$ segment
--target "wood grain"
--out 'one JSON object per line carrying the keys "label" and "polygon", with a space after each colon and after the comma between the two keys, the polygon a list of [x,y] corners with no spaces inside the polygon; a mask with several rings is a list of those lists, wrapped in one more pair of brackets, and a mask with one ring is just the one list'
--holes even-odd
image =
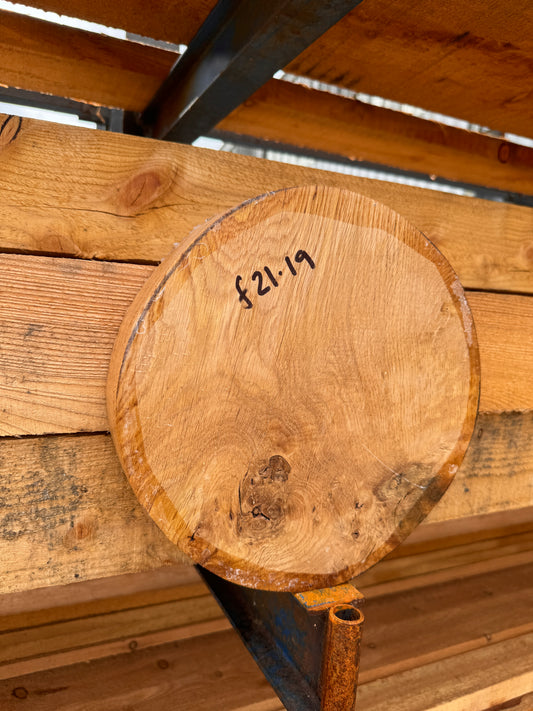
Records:
{"label": "wood grain", "polygon": [[174,52],[134,42],[101,35],[40,20],[2,10],[0,14],[0,82],[5,85],[27,90],[58,95],[88,103],[139,111],[145,107],[157,90],[178,56]]}
{"label": "wood grain", "polygon": [[[398,549],[396,555],[391,554],[375,566],[356,578],[357,584],[364,593],[368,589],[372,595],[386,594],[429,584],[435,575],[435,583],[441,583],[451,578],[458,577],[461,569],[469,570],[473,574],[498,570],[518,565],[531,563],[533,556],[533,533],[530,527],[528,531],[480,541],[475,541],[447,547],[429,548],[423,552],[409,555],[409,548],[405,552]],[[440,574],[445,571],[449,571],[445,577]],[[488,568],[481,564],[488,563]],[[506,558],[510,564],[505,563]],[[415,579],[420,578],[421,583]]]}
{"label": "wood grain", "polygon": [[[163,535],[143,511],[123,474],[109,435],[82,435],[0,440],[0,558],[2,562],[1,593],[51,586],[114,575],[153,570],[165,564],[189,563]],[[501,511],[517,512],[524,507],[533,505],[533,488],[531,484],[531,468],[533,464],[533,412],[501,415],[480,415],[470,447],[452,485],[429,519],[453,520]],[[451,561],[444,555],[431,555],[425,564],[415,557],[424,551],[413,550],[414,557],[401,568],[398,562],[384,561],[366,574],[369,585],[415,574],[426,574],[435,563],[441,569]],[[527,549],[516,540],[514,547],[499,551],[481,546],[456,551],[457,564],[469,564],[496,556],[502,565],[502,556],[519,555]],[[463,546],[465,542],[452,540],[451,545]],[[509,486],[510,471],[513,485]]]}
{"label": "wood grain", "polygon": [[[481,294],[469,293],[468,298],[475,317],[480,348],[483,355],[483,367],[490,382],[482,396],[482,409],[487,411],[531,409],[533,405],[530,389],[532,383],[533,363],[529,360],[533,355],[533,312],[528,309],[529,302],[513,295]],[[498,342],[496,337],[503,314],[513,312],[513,319],[507,324],[505,340]],[[518,364],[528,363],[525,369]],[[512,367],[510,363],[517,363],[517,368]]]}
{"label": "wood grain", "polygon": [[0,441],[0,455],[4,472],[1,485],[0,541],[2,566],[2,592],[35,588],[157,568],[169,564],[180,564],[188,562],[175,546],[170,543],[143,513],[125,480],[108,436],[44,438]]}
{"label": "wood grain", "polygon": [[120,610],[100,616],[93,615],[79,619],[54,623],[31,629],[12,630],[0,633],[0,668],[11,661],[63,652],[70,649],[86,647],[112,641],[140,636],[171,628],[175,629],[222,618],[223,613],[212,595],[206,591],[205,595],[127,610]]}
{"label": "wood grain", "polygon": [[[223,711],[283,711],[283,707],[233,631],[222,632],[114,657],[9,679],[0,683],[0,700],[6,711],[19,709],[21,699],[28,699],[36,711],[78,711],[89,708],[99,711],[121,711],[126,704],[140,711],[150,711],[156,705],[162,711],[174,711],[177,697],[182,711],[197,711],[199,703],[204,708],[217,708]],[[532,684],[533,635],[525,634],[369,682],[362,673],[357,702],[361,711],[383,711],[394,697],[398,711],[463,711],[467,709],[486,709],[512,699],[527,695]],[[516,706],[527,711],[529,706]]]}
{"label": "wood grain", "polygon": [[533,593],[533,564],[491,573],[459,579],[397,594],[371,598],[365,605],[365,636],[362,642],[361,661],[361,676],[365,683],[394,674],[516,637],[533,631],[533,620],[531,616],[531,597]]}
{"label": "wood grain", "polygon": [[531,4],[526,0],[516,0],[510,4],[488,3],[476,0],[466,5],[459,0],[452,0],[444,6],[436,0],[425,0],[406,8],[402,0],[380,0],[359,6],[314,43],[288,66],[287,71],[460,118],[497,130],[531,136],[533,124],[533,94],[529,91],[533,57],[532,34],[533,18]]}
{"label": "wood grain", "polygon": [[179,4],[170,0],[129,0],[118,3],[109,3],[104,0],[31,0],[31,5],[46,10],[91,21],[111,27],[121,28],[129,32],[160,40],[163,40],[177,44],[188,44],[215,4],[215,0],[180,0]]}
{"label": "wood grain", "polygon": [[494,645],[457,655],[361,686],[358,692],[359,711],[381,711],[388,700],[394,698],[396,711],[462,711],[466,709],[486,709],[530,692],[533,685],[533,634],[529,633]]}
{"label": "wood grain", "polygon": [[0,430],[1,435],[107,430],[104,401],[106,374],[112,346],[125,311],[153,268],[112,263],[98,264],[76,260],[38,259],[16,255],[1,255],[2,268],[0,279],[0,320],[2,332],[0,347],[2,406]]}
{"label": "wood grain", "polygon": [[351,189],[386,204],[412,222],[445,254],[465,287],[533,293],[533,209],[363,179],[208,150],[71,127],[60,127],[39,121],[0,118],[2,158],[0,178],[0,249],[4,251],[25,251],[114,260],[148,260],[157,263],[199,223],[259,194],[295,185],[323,184]]}
{"label": "wood grain", "polygon": [[85,708],[94,711],[123,711],[126,706],[137,711],[151,711],[155,708],[175,711],[178,700],[180,711],[196,711],[200,708],[242,711],[273,711],[282,708],[272,689],[233,630],[219,633],[168,644],[152,650],[138,650],[110,659],[104,659],[0,682],[0,704],[3,711],[20,710],[21,700],[13,693],[15,689],[25,689],[19,692],[37,711],[80,711]]}
{"label": "wood grain", "polygon": [[[444,584],[429,585],[393,595],[370,596],[365,603],[365,629],[361,673],[365,683],[458,654],[477,649],[525,634],[533,628],[529,603],[533,578],[531,565],[452,580]],[[195,632],[197,636],[230,626],[222,618],[222,612],[214,608],[219,617],[211,621],[185,626],[177,626],[191,610],[183,596],[174,606],[161,604],[161,597],[169,591],[154,589],[151,594],[143,593],[142,606],[126,598],[129,610],[95,608],[91,601],[76,606],[71,612],[73,620],[61,620],[62,609],[50,610],[51,619],[46,624],[36,625],[0,635],[2,645],[0,671],[0,679],[56,668],[80,661],[86,662],[114,654],[143,649],[174,641],[182,641]],[[194,614],[208,618],[211,608],[204,603],[211,597],[204,588],[204,599],[199,599]],[[85,583],[75,586],[82,589],[90,584]],[[410,640],[417,638],[417,644],[414,648]]]}
{"label": "wood grain", "polygon": [[[2,400],[0,411],[0,435],[20,435],[88,431],[107,431],[109,427],[105,406],[105,386],[113,342],[127,309],[153,270],[151,266],[2,254],[0,258],[0,321],[2,328],[0,343],[0,393]],[[533,389],[530,374],[533,370],[533,301],[530,297],[470,293],[468,295],[477,329],[483,376],[480,405],[481,411],[506,411],[533,409]]]}
{"label": "wood grain", "polygon": [[123,467],[138,499],[165,534],[198,563],[228,579],[254,587],[295,591],[345,582],[367,568],[396,546],[439,500],[460,465],[473,430],[479,395],[479,354],[471,315],[458,279],[440,253],[398,214],[357,194],[329,188],[313,187],[282,191],[250,201],[196,231],[150,277],[124,318],[111,360],[107,401],[111,430]]}
{"label": "wood grain", "polygon": [[359,161],[367,161],[446,178],[451,180],[475,184],[522,193],[533,193],[533,149],[477,133],[467,131],[338,96],[282,81],[271,80],[224,119],[217,128],[226,132],[326,152]]}

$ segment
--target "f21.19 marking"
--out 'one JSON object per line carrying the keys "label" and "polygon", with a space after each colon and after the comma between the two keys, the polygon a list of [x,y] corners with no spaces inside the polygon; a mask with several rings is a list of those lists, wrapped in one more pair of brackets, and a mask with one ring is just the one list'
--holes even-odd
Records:
{"label": "f21.19 marking", "polygon": [[[265,266],[262,271],[256,270],[252,275],[251,280],[257,282],[257,296],[265,296],[271,289],[279,287],[279,283],[278,279],[282,277],[285,272],[281,269],[279,270],[276,278],[270,268]],[[239,302],[243,302],[244,309],[250,309],[254,306],[251,300],[247,295],[249,290],[241,287],[242,276],[237,274],[235,285],[239,298]],[[315,269],[315,263],[308,253],[304,250],[298,250],[294,257],[294,261],[298,264],[306,262],[311,269]],[[286,256],[284,260],[289,272],[293,276],[297,276],[297,271],[290,257]],[[267,277],[271,284],[264,285]]]}

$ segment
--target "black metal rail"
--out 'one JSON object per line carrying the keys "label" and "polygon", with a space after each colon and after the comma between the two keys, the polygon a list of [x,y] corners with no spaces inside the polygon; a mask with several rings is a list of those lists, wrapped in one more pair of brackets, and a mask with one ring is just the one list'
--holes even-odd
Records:
{"label": "black metal rail", "polygon": [[232,0],[219,0],[183,55],[179,58],[153,99],[140,118],[142,132],[151,137],[188,143],[207,133],[255,91],[362,1],[360,0]]}

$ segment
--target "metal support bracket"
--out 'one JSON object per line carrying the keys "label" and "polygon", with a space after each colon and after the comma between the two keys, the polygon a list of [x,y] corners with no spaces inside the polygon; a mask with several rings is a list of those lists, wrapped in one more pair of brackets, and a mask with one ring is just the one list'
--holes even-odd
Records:
{"label": "metal support bracket", "polygon": [[204,569],[196,566],[203,578],[288,711],[353,711],[355,705],[363,615],[359,608],[365,598],[352,584],[294,594],[250,589],[224,580]]}
{"label": "metal support bracket", "polygon": [[253,0],[219,0],[142,115],[140,121],[143,133],[155,138],[190,143],[200,136],[205,135],[247,98],[351,10],[362,0],[270,0],[264,3]]}

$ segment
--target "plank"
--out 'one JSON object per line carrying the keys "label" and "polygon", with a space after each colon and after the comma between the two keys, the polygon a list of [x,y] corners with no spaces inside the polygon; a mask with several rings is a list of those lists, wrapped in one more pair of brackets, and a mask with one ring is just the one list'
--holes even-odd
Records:
{"label": "plank", "polygon": [[[106,659],[0,682],[0,706],[7,711],[18,708],[21,698],[28,699],[35,710],[73,711],[84,707],[96,711],[117,711],[128,706],[140,711],[166,708],[174,710],[178,698],[180,711],[195,711],[199,708],[237,709],[255,711],[267,711],[281,708],[272,690],[233,631],[226,631],[187,640],[176,645],[172,643],[150,650],[136,650],[110,660]],[[272,706],[258,704],[275,700]]]}
{"label": "plank", "polygon": [[[530,359],[533,354],[533,311],[529,310],[527,300],[511,295],[482,294],[469,293],[468,298],[474,315],[480,351],[483,355],[484,383],[480,403],[480,409],[485,411],[530,409],[533,404],[530,388],[533,365]],[[512,318],[506,320],[506,339],[499,343],[497,337],[502,319],[512,313]],[[517,363],[517,368],[513,367],[510,363]],[[527,364],[525,368],[520,364]]]}
{"label": "plank", "polygon": [[124,478],[108,436],[68,438],[44,438],[0,441],[0,448],[5,468],[2,483],[1,539],[3,575],[2,592],[22,590],[152,569],[171,564],[183,565],[187,560],[163,535],[142,512]]}
{"label": "plank", "polygon": [[177,4],[171,0],[129,0],[118,3],[109,3],[104,0],[30,0],[28,4],[41,9],[98,23],[110,27],[123,29],[132,33],[177,44],[188,44],[215,4],[217,0],[182,0]]}
{"label": "plank", "polygon": [[365,683],[428,664],[525,634],[533,631],[533,620],[531,614],[531,601],[533,593],[533,564],[492,573],[459,579],[397,594],[374,597],[367,601],[364,608],[365,624],[361,653],[361,676]]}
{"label": "plank", "polygon": [[108,430],[105,412],[105,384],[111,349],[124,313],[152,268],[144,266],[85,262],[78,260],[55,260],[14,255],[0,255],[4,271],[0,279],[0,320],[3,332],[1,346],[3,402],[0,433],[22,435],[34,433]]}
{"label": "plank", "polygon": [[[406,555],[398,553],[387,558],[357,578],[357,584],[365,594],[369,587],[372,595],[385,594],[385,591],[396,591],[412,587],[419,587],[419,583],[411,580],[419,577],[423,584],[430,584],[431,580],[429,576],[450,569],[455,569],[455,575],[460,568],[468,568],[482,562],[499,561],[495,569],[510,567],[503,562],[507,558],[512,566],[530,562],[533,545],[533,532],[529,530],[521,533],[470,543],[431,550],[410,556],[406,550]],[[407,585],[397,584],[406,578],[410,579]],[[394,583],[388,586],[383,583]],[[518,557],[523,553],[523,559]],[[442,580],[439,575],[436,580]]]}
{"label": "plank", "polygon": [[133,651],[147,649],[169,643],[178,644],[185,640],[231,629],[231,624],[224,616],[215,619],[184,626],[173,627],[137,636],[129,635],[125,630],[126,637],[111,641],[106,641],[86,647],[70,648],[62,652],[56,652],[49,655],[43,655],[6,663],[0,667],[0,680],[6,680],[16,676],[20,676],[71,665],[81,662],[85,663],[100,659],[104,659]]}
{"label": "plank", "polygon": [[[105,405],[105,388],[112,347],[127,308],[153,269],[148,266],[5,254],[0,254],[0,322],[2,326],[0,392],[3,400],[0,416],[0,435],[20,435],[86,431],[103,431],[109,429]],[[480,407],[481,412],[494,412],[531,409],[533,405],[533,387],[530,377],[533,367],[533,299],[522,296],[468,293],[479,341],[482,376]]]}
{"label": "plank", "polygon": [[387,677],[361,686],[358,693],[358,711],[381,711],[390,699],[394,698],[396,711],[460,711],[464,709],[483,710],[530,692],[533,687],[533,633],[455,656]]}
{"label": "plank", "polygon": [[[145,650],[138,650],[115,657],[9,679],[0,683],[0,699],[6,711],[17,708],[21,699],[30,699],[35,711],[72,711],[89,707],[98,711],[117,711],[127,704],[140,711],[151,709],[156,702],[160,711],[173,711],[177,697],[183,710],[215,707],[224,711],[282,711],[282,706],[232,630]],[[467,708],[480,710],[529,693],[532,681],[533,634],[526,634],[369,682],[362,673],[357,704],[362,711],[382,710],[393,697],[400,711],[456,711]]]}
{"label": "plank", "polygon": [[437,176],[452,180],[522,193],[533,194],[533,149],[478,133],[471,132],[409,115],[283,81],[271,80],[219,123],[217,129],[228,133],[281,143],[349,158],[355,161],[366,161]]}
{"label": "plank", "polygon": [[185,598],[190,598],[205,594],[206,588],[193,566],[183,566],[175,565],[152,570],[78,582],[60,586],[33,589],[2,595],[0,607],[0,630],[4,631],[25,627],[30,627],[95,614],[103,614],[122,609],[128,609]]}
{"label": "plank", "polygon": [[245,157],[145,139],[68,127],[59,127],[39,121],[1,119],[2,171],[0,178],[0,249],[4,251],[24,251],[111,260],[141,260],[158,262],[198,224],[257,195],[294,185],[323,184],[351,189],[394,208],[421,230],[448,258],[464,287],[533,293],[533,251],[531,247],[533,209],[446,194]]}
{"label": "plank", "polygon": [[[363,640],[361,671],[364,683],[525,634],[533,629],[530,611],[533,564],[450,581],[393,595],[372,597],[365,602],[365,632]],[[173,641],[184,640],[196,631],[197,636],[229,626],[209,594],[197,599],[194,609],[186,599],[175,605],[157,603],[158,597],[154,594],[154,602],[141,608],[95,612],[92,605],[79,606],[76,620],[59,620],[29,629],[22,629],[0,635],[1,647],[0,678],[8,679],[12,676],[55,668],[79,661],[90,661],[134,649],[139,650]],[[190,616],[208,620],[213,612],[213,621],[183,625],[183,620]],[[418,643],[414,649],[411,641],[416,638]]]}
{"label": "plank", "polygon": [[378,561],[409,534],[441,497],[461,463],[473,432],[479,396],[479,357],[470,314],[454,272],[425,237],[395,213],[353,193],[330,188],[310,187],[281,191],[250,202],[198,231],[157,268],[142,288],[119,331],[109,371],[108,410],[113,439],[126,474],[139,501],[164,533],[197,563],[225,579],[248,586],[283,591],[323,588],[346,582]]}
{"label": "plank", "polygon": [[152,605],[146,607],[115,611],[104,615],[93,615],[78,619],[47,624],[29,629],[12,630],[0,633],[0,667],[14,660],[21,660],[27,658],[52,654],[127,638],[133,638],[166,629],[183,627],[223,618],[223,613],[212,595],[205,593],[201,596]]}
{"label": "plank", "polygon": [[[496,510],[490,502],[499,501],[500,510],[521,508],[532,504],[533,484],[529,475],[533,458],[533,412],[522,413],[503,413],[499,415],[478,415],[476,430],[460,471],[462,477],[453,481],[446,497],[428,516],[428,522],[440,521],[468,516],[492,513]],[[517,448],[521,450],[520,456],[516,454]]]}
{"label": "plank", "polygon": [[436,0],[427,0],[408,7],[400,0],[380,0],[357,8],[312,45],[287,67],[287,71],[460,118],[500,131],[532,136],[533,102],[529,88],[533,56],[532,37],[533,9],[527,0],[516,0],[510,4],[488,3],[476,0],[465,5],[459,0],[448,2],[445,7]]}
{"label": "plank", "polygon": [[150,100],[176,60],[177,55],[173,52],[126,40],[119,39],[60,25],[2,10],[0,14],[0,82],[5,85],[27,90],[57,95],[89,103],[132,110],[141,110]]}
{"label": "plank", "polygon": [[[0,440],[1,503],[0,514],[0,559],[2,563],[1,592],[6,593],[160,568],[164,565],[181,565],[188,562],[143,512],[123,474],[109,435],[64,436]],[[478,438],[476,433],[463,465],[456,475],[457,489],[446,494],[436,509],[441,520],[470,516],[479,508],[479,515],[504,510],[517,512],[533,502],[530,471],[533,458],[533,413],[479,416],[477,427],[483,430],[483,438]],[[367,578],[368,585],[380,583],[398,576],[400,569],[403,577],[431,571],[431,564],[423,564],[417,554],[422,551],[413,548],[411,562],[385,561],[368,573],[379,577]],[[457,564],[467,564],[495,555],[495,548],[482,539],[475,539],[473,550],[463,548],[464,540],[451,540],[460,555]],[[526,535],[525,545],[516,539],[507,550],[499,549],[500,556],[521,554],[531,548]],[[450,562],[440,542],[436,554],[431,550],[428,558],[443,569]],[[509,486],[508,472],[514,472],[513,487]]]}

